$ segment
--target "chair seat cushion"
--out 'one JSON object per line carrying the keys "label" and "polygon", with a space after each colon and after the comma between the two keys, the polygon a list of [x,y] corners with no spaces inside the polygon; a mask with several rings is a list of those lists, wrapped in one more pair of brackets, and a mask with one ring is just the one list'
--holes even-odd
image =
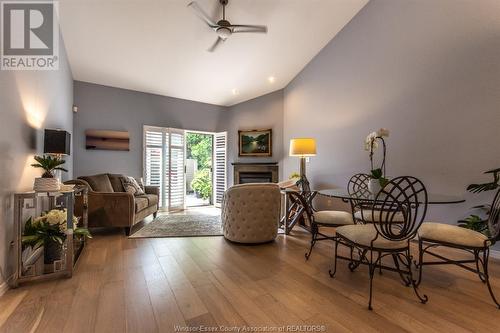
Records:
{"label": "chair seat cushion", "polygon": [[[356,211],[354,215],[355,219],[362,221],[369,222],[380,222],[380,215],[381,211],[377,210],[373,211],[373,213],[371,209],[366,209],[362,210]],[[392,218],[390,213],[384,212],[383,216],[387,216],[391,218],[391,222],[404,222],[404,217],[402,213],[400,212],[395,213],[393,217]]]}
{"label": "chair seat cushion", "polygon": [[438,242],[443,242],[455,245],[470,247],[485,247],[485,242],[488,238],[483,234],[476,231],[464,228],[454,225],[450,225],[442,223],[427,222],[422,224],[418,232],[419,237]]}
{"label": "chair seat cushion", "polygon": [[323,224],[334,225],[332,226],[339,225],[350,225],[355,224],[351,213],[343,211],[332,211],[326,210],[324,211],[320,211],[314,212],[314,219],[316,223]]}
{"label": "chair seat cushion", "polygon": [[373,239],[377,238],[373,243],[373,247],[380,249],[402,249],[408,246],[408,240],[400,241],[392,241],[385,238],[381,235],[376,236],[378,232],[373,224],[357,225],[352,225],[342,226],[336,229],[337,234],[356,244],[367,247],[370,247]]}

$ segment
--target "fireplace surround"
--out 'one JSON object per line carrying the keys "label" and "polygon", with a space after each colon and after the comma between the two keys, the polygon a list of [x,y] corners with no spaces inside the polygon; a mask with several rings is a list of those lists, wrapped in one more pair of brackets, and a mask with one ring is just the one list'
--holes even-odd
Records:
{"label": "fireplace surround", "polygon": [[277,162],[257,163],[249,163],[236,162],[232,163],[234,172],[234,185],[248,183],[277,183],[279,179],[279,168]]}

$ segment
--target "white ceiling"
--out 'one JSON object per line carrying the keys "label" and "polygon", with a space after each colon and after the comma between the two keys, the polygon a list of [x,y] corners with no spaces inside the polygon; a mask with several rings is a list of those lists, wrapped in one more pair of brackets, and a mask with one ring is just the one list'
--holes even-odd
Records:
{"label": "white ceiling", "polygon": [[[216,34],[205,25],[186,5],[192,0],[61,0],[60,5],[61,28],[74,78],[82,81],[215,104],[229,106],[285,87],[301,70],[350,20],[369,0],[230,0],[225,17],[234,24],[263,24],[268,26],[269,34],[246,34],[232,35],[214,54],[205,51],[216,40]],[[198,4],[217,19],[218,0],[197,0]],[[274,83],[267,82],[270,75],[276,78]],[[232,94],[235,88],[239,94]]]}

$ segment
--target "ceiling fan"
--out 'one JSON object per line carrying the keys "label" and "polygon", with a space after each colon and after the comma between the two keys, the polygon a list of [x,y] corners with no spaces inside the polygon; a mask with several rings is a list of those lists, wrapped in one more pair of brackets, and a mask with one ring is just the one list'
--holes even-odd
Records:
{"label": "ceiling fan", "polygon": [[239,33],[267,33],[267,27],[262,25],[234,25],[229,22],[226,18],[225,14],[225,10],[229,0],[218,0],[222,6],[222,19],[216,22],[209,17],[198,4],[194,1],[188,4],[188,7],[190,7],[194,10],[198,17],[202,19],[209,27],[217,33],[218,37],[214,44],[206,51],[212,52],[222,43],[226,41],[232,34]]}

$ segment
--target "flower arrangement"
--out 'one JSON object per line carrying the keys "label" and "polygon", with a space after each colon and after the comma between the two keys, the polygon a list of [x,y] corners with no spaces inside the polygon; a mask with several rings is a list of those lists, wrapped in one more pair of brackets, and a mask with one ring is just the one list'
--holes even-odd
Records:
{"label": "flower arrangement", "polygon": [[[366,137],[365,142],[365,150],[369,152],[371,170],[370,173],[370,177],[375,180],[378,180],[380,186],[383,187],[387,184],[388,180],[385,178],[386,166],[385,168],[386,156],[386,147],[385,138],[389,136],[389,129],[382,128],[377,131],[371,133]],[[379,147],[381,143],[383,156],[380,166],[376,168],[374,161],[374,153]]]}
{"label": "flower arrangement", "polygon": [[[34,250],[44,245],[44,248],[45,263],[50,263],[60,258],[60,254],[62,250],[62,246],[66,238],[67,225],[66,221],[67,217],[67,210],[53,209],[34,219],[30,217],[25,224],[22,240],[23,248],[31,247]],[[79,219],[73,215],[73,225],[75,226],[73,234],[82,237],[93,238],[87,228],[78,227]]]}

